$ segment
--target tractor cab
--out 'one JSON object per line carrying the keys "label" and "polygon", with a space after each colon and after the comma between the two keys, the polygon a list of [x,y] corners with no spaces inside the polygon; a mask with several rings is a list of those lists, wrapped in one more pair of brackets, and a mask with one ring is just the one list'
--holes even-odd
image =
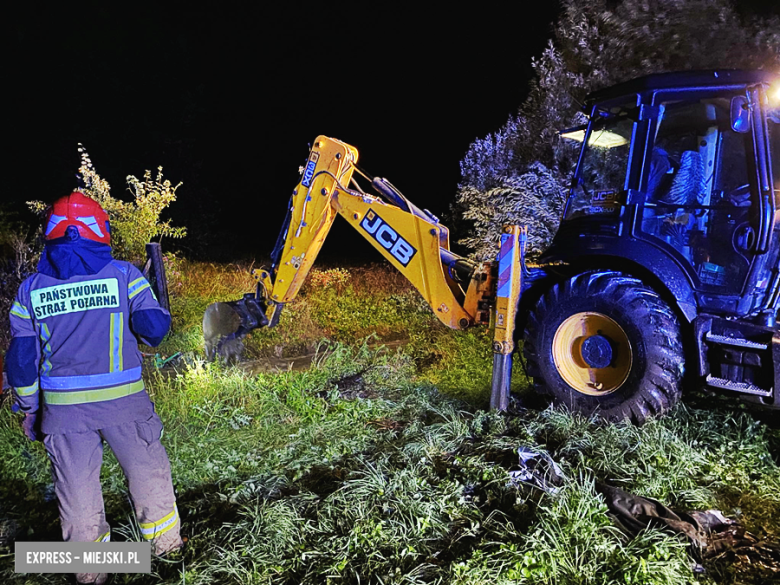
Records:
{"label": "tractor cab", "polygon": [[582,412],[600,412],[605,418],[644,420],[651,414],[667,411],[680,397],[683,377],[709,390],[735,392],[760,405],[780,409],[780,329],[777,322],[780,294],[780,75],[758,71],[712,71],[659,74],[640,78],[593,93],[585,101],[588,125],[561,134],[582,143],[560,229],[540,260],[539,298],[529,314],[523,338],[528,368],[537,390]]}
{"label": "tractor cab", "polygon": [[562,134],[583,143],[560,229],[545,259],[595,265],[621,263],[631,272],[655,281],[674,296],[689,321],[703,311],[726,316],[759,317],[773,326],[778,310],[778,262],[780,252],[780,77],[766,72],[723,71],[664,74],[637,79],[590,95],[586,103],[588,125]]}

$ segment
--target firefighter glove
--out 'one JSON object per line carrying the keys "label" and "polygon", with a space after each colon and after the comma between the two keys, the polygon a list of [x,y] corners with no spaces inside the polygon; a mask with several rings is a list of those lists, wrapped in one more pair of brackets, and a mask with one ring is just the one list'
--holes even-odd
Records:
{"label": "firefighter glove", "polygon": [[23,431],[29,440],[34,441],[42,440],[39,422],[37,413],[26,413],[22,423]]}

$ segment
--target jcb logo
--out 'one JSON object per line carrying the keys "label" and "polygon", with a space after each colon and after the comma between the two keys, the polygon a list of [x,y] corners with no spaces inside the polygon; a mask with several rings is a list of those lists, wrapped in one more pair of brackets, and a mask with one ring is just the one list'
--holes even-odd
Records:
{"label": "jcb logo", "polygon": [[607,190],[603,191],[598,191],[593,194],[591,198],[591,204],[595,205],[599,205],[610,204],[616,203],[617,199],[618,192],[614,190]]}
{"label": "jcb logo", "polygon": [[405,267],[407,266],[416,253],[417,250],[413,247],[380,217],[373,211],[369,210],[359,225]]}

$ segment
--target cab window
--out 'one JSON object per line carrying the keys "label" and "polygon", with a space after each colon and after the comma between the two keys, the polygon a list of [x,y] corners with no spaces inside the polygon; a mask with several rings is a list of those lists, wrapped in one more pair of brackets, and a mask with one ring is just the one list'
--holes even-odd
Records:
{"label": "cab window", "polygon": [[[625,186],[632,134],[636,123],[626,115],[605,113],[605,117],[592,122],[592,130],[580,164],[575,175],[572,191],[565,219],[573,219],[578,217],[608,215],[616,213],[620,206],[619,194],[625,190]],[[617,107],[616,111],[626,111]]]}
{"label": "cab window", "polygon": [[661,103],[649,165],[643,180],[646,195],[642,217],[642,231],[649,236],[675,249],[698,277],[702,288],[726,292],[729,287],[739,287],[746,276],[751,260],[755,234],[751,211],[753,204],[748,163],[751,135],[734,132],[730,124],[730,98],[716,98],[702,100]]}

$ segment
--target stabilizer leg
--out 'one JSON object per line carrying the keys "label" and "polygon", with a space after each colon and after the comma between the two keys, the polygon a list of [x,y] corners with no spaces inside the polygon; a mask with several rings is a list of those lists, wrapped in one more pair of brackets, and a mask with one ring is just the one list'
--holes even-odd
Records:
{"label": "stabilizer leg", "polygon": [[522,286],[524,255],[527,232],[525,227],[515,226],[505,226],[502,236],[498,258],[498,274],[494,322],[494,334],[493,349],[494,353],[492,383],[490,407],[502,411],[508,410],[513,354],[515,348],[514,337],[515,325]]}
{"label": "stabilizer leg", "polygon": [[508,409],[510,392],[510,387],[513,359],[513,354],[504,354],[494,353],[493,363],[492,386],[490,405],[491,410],[505,411]]}

